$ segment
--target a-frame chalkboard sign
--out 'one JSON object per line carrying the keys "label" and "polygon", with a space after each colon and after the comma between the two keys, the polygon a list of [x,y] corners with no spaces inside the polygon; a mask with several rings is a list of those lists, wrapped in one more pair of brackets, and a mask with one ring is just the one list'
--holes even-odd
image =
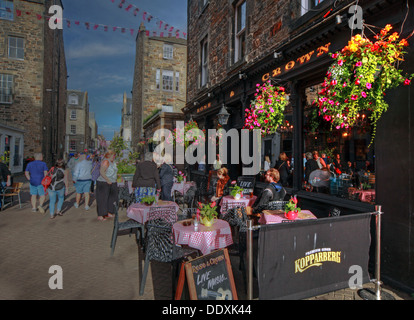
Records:
{"label": "a-frame chalkboard sign", "polygon": [[177,287],[175,298],[177,300],[181,299],[181,295],[184,287],[184,278],[186,277],[191,300],[237,300],[237,293],[234,281],[230,260],[227,249],[221,249],[187,262],[182,265]]}

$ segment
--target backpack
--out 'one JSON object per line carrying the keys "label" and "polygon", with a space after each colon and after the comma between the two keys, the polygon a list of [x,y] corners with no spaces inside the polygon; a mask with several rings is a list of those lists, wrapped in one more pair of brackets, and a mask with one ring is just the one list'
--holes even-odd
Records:
{"label": "backpack", "polygon": [[42,180],[41,183],[44,188],[45,192],[50,185],[52,181],[51,171],[52,172],[54,168],[55,167],[52,167],[47,174]]}
{"label": "backpack", "polygon": [[95,181],[99,178],[100,174],[100,170],[101,162],[99,159],[98,161],[96,161],[91,171],[92,180]]}

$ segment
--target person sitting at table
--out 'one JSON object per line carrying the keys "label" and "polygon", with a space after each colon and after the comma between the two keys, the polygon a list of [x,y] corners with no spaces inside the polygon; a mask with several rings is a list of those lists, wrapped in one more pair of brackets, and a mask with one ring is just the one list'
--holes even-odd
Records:
{"label": "person sitting at table", "polygon": [[279,181],[280,179],[280,174],[278,170],[271,168],[266,172],[265,179],[268,184],[254,204],[252,208],[254,213],[260,212],[265,209],[269,202],[274,201],[283,201],[286,194],[286,190],[283,187]]}
{"label": "person sitting at table", "polygon": [[228,191],[230,184],[230,178],[228,174],[228,169],[224,167],[217,171],[218,181],[217,181],[215,194],[211,199],[211,201],[216,201],[218,204],[219,202],[223,196],[228,195],[229,191]]}
{"label": "person sitting at table", "polygon": [[133,178],[132,187],[135,188],[136,202],[140,203],[142,198],[149,196],[155,196],[157,191],[158,193],[161,189],[161,183],[157,166],[153,159],[152,153],[148,152],[145,155],[145,161],[139,162],[136,166],[136,170]]}
{"label": "person sitting at table", "polygon": [[159,173],[161,185],[161,194],[160,199],[163,200],[168,201],[172,201],[171,191],[173,186],[174,180],[174,170],[171,164],[172,162],[172,158],[170,154],[165,154],[163,164],[160,166]]}

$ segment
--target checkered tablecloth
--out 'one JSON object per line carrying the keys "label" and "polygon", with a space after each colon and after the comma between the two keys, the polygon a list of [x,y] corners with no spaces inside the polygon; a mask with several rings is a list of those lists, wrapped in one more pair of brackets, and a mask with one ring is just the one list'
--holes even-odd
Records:
{"label": "checkered tablecloth", "polygon": [[[260,224],[272,224],[281,223],[285,221],[291,221],[284,217],[284,211],[282,210],[264,210],[261,214],[259,221]],[[298,215],[298,216],[296,220],[317,219],[310,210],[302,210]]]}
{"label": "checkered tablecloth", "polygon": [[209,228],[199,223],[198,231],[194,231],[194,223],[188,226],[184,226],[182,221],[178,222],[173,225],[174,236],[176,244],[185,245],[200,250],[203,255],[208,254],[214,250],[225,248],[233,243],[230,225],[225,220],[216,219],[214,224]]}
{"label": "checkered tablecloth", "polygon": [[234,207],[234,204],[239,203],[243,203],[245,207],[249,206],[253,206],[257,198],[257,196],[250,197],[249,195],[245,195],[241,198],[237,200],[238,199],[234,199],[234,197],[229,195],[230,196],[226,196],[222,197],[220,204],[221,208],[220,211],[222,215],[226,214],[228,209]]}
{"label": "checkered tablecloth", "polygon": [[188,181],[188,182],[177,183],[177,182],[174,183],[172,188],[171,191],[171,195],[174,195],[174,191],[178,191],[180,193],[184,195],[192,186],[196,187],[196,183],[192,181]]}
{"label": "checkered tablecloth", "polygon": [[[140,223],[145,224],[148,220],[148,215],[151,207],[141,203],[135,203],[128,207],[127,211],[127,215],[129,218],[134,220]],[[153,204],[153,206],[161,207],[164,206],[172,206],[176,207],[176,213],[179,209],[179,206],[175,203],[176,202],[159,200],[157,204]]]}

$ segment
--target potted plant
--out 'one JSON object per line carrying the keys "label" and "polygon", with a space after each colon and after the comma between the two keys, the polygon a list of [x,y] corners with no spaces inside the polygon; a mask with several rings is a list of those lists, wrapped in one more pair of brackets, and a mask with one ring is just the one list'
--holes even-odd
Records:
{"label": "potted plant", "polygon": [[151,206],[155,201],[155,196],[146,196],[141,199],[141,203],[146,204],[144,205]]}
{"label": "potted plant", "polygon": [[409,85],[413,75],[403,76],[399,66],[403,59],[405,53],[404,48],[409,45],[406,39],[399,40],[399,36],[396,32],[389,34],[393,26],[387,25],[379,34],[374,37],[374,42],[358,34],[351,38],[348,44],[339,52],[332,54],[332,58],[335,60],[329,69],[322,85],[323,89],[318,93],[319,115],[326,121],[331,122],[331,129],[347,129],[354,126],[362,115],[367,116],[372,126],[372,143],[375,136],[377,122],[388,107],[385,97],[387,89],[395,88],[401,84]]}
{"label": "potted plant", "polygon": [[299,212],[301,212],[301,208],[297,207],[297,205],[298,201],[296,196],[293,196],[285,206],[285,217],[290,220],[295,220],[297,217]]}
{"label": "potted plant", "polygon": [[177,176],[176,174],[176,179],[178,183],[182,183],[184,180],[185,176],[183,172],[182,171],[178,171]]}
{"label": "potted plant", "polygon": [[216,202],[213,202],[209,204],[202,204],[200,201],[198,204],[197,217],[199,217],[201,223],[208,227],[212,226],[214,222],[214,219],[217,218],[217,213],[216,208],[217,210]]}
{"label": "potted plant", "polygon": [[269,135],[275,133],[278,128],[282,123],[284,118],[284,110],[288,103],[286,97],[285,88],[280,86],[273,86],[269,80],[261,85],[257,83],[256,87],[255,100],[253,100],[249,109],[245,109],[245,123],[244,128],[247,129],[252,130],[256,129],[261,130],[262,136]]}
{"label": "potted plant", "polygon": [[242,196],[243,191],[244,189],[238,186],[235,181],[232,181],[232,183],[233,187],[230,187],[231,191],[230,190],[230,195],[234,197],[234,199],[235,199],[239,200]]}

